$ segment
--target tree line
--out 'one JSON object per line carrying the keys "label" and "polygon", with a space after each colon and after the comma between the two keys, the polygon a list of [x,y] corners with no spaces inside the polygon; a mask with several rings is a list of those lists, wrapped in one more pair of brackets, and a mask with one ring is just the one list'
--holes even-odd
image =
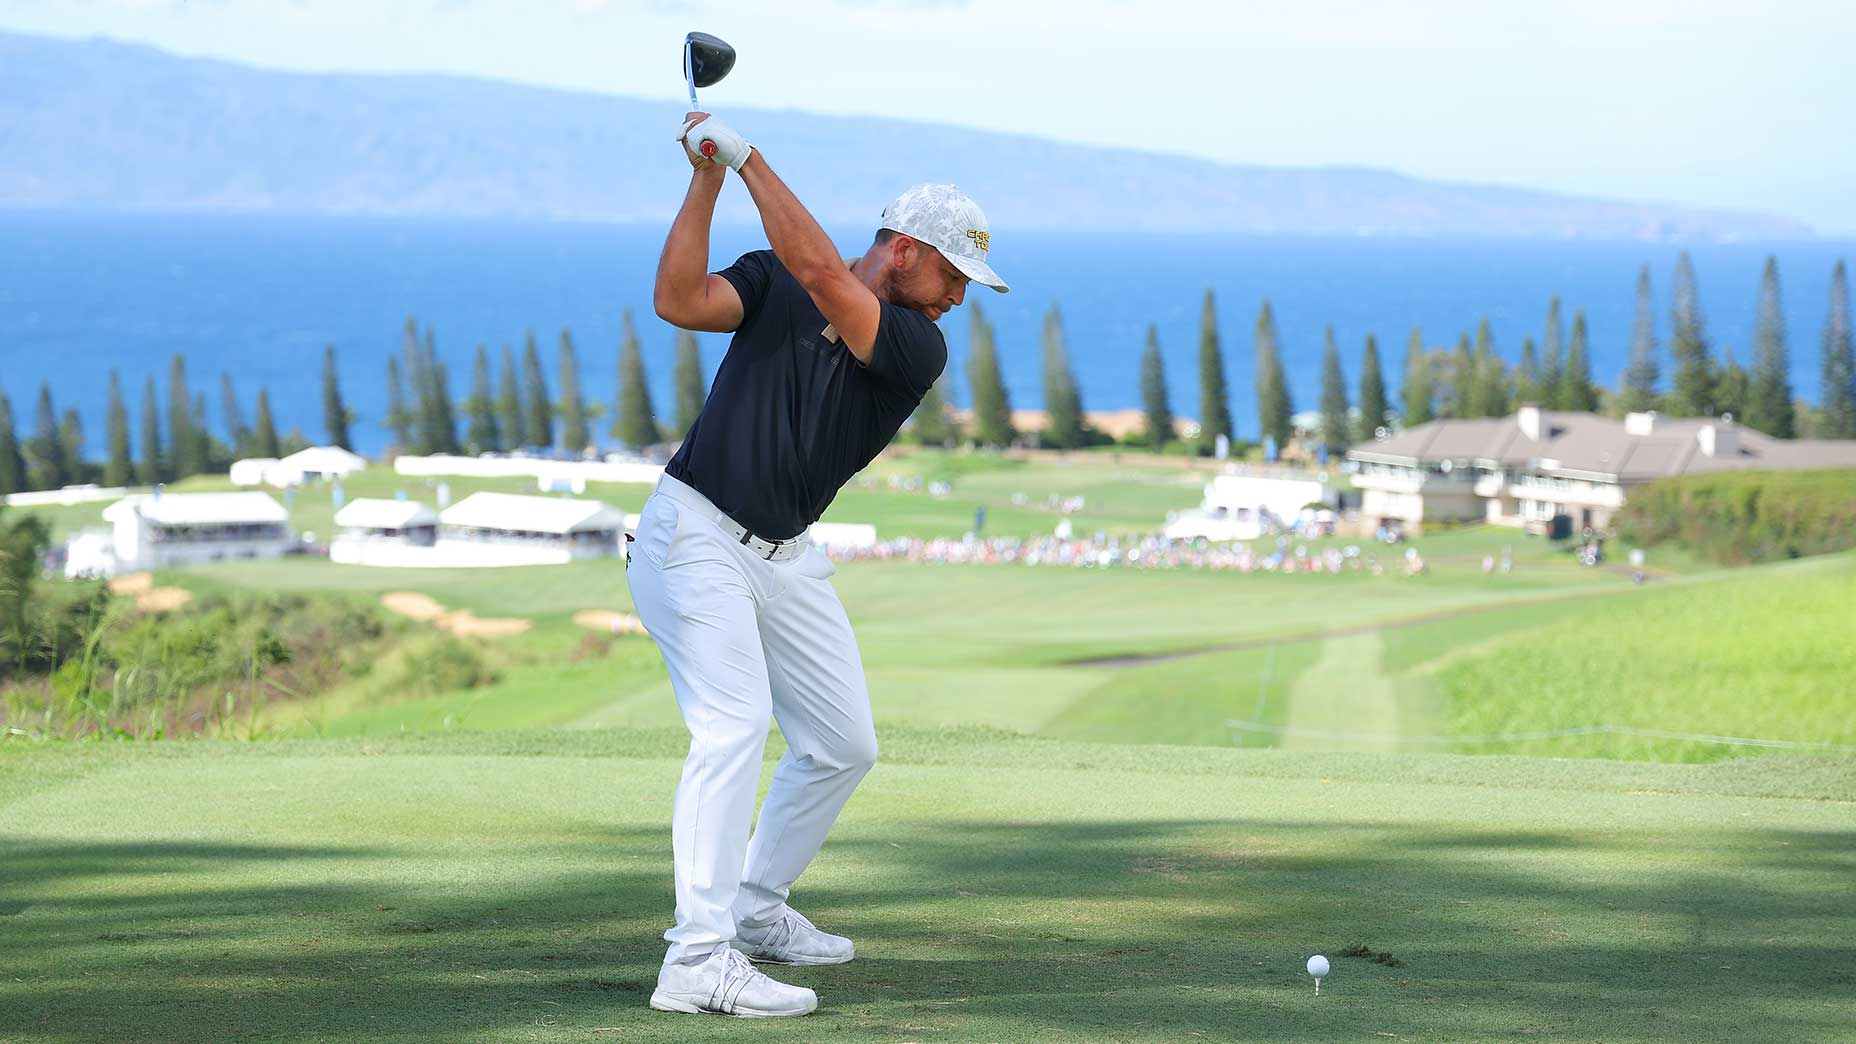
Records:
{"label": "tree line", "polygon": [[[221,425],[212,431],[205,394],[189,387],[185,357],[177,353],[171,359],[165,405],[153,375],[146,380],[134,435],[118,372],[110,371],[103,459],[99,464],[87,455],[84,426],[77,409],[56,410],[49,383],[40,386],[32,434],[20,439],[11,401],[0,392],[0,494],[95,482],[111,487],[171,483],[199,473],[225,473],[235,459],[279,457],[312,444],[300,430],[278,432],[267,388],[259,388],[249,420],[229,372],[220,374]],[[605,410],[582,393],[576,348],[570,330],[561,330],[556,375],[561,394],[552,397],[532,331],[527,337],[519,370],[509,345],[502,348],[499,380],[492,386],[486,347],[477,347],[468,399],[454,401],[447,369],[437,355],[433,331],[408,318],[400,352],[386,363],[388,405],[385,420],[396,453],[550,451],[581,453],[594,448],[593,429]],[[660,421],[651,401],[639,340],[629,311],[624,314],[611,436],[634,450],[682,435],[700,412],[707,392],[695,335],[677,332],[674,427]],[[352,449],[350,429],[356,418],[342,396],[335,348],[325,346],[322,373],[322,426],[326,444]]]}
{"label": "tree line", "polygon": [[[1549,302],[1539,341],[1529,335],[1512,365],[1499,351],[1486,317],[1450,349],[1430,348],[1418,327],[1407,336],[1402,384],[1395,401],[1389,393],[1376,336],[1365,337],[1352,397],[1333,328],[1325,330],[1316,446],[1336,454],[1395,425],[1411,426],[1439,418],[1505,417],[1519,404],[1614,415],[1651,409],[1678,416],[1731,416],[1749,427],[1779,437],[1856,438],[1856,360],[1852,359],[1852,319],[1846,265],[1840,260],[1833,270],[1829,308],[1820,343],[1822,396],[1815,410],[1797,400],[1790,385],[1790,357],[1776,259],[1769,256],[1763,269],[1749,370],[1727,348],[1718,359],[1708,336],[1692,264],[1684,252],[1676,263],[1671,306],[1670,381],[1663,383],[1664,359],[1656,337],[1655,306],[1648,265],[1640,269],[1628,364],[1615,391],[1594,380],[1589,330],[1583,310],[1575,310],[1569,328],[1558,296]],[[924,444],[940,445],[964,436],[982,445],[1004,447],[1020,441],[998,361],[995,332],[978,301],[970,301],[967,376],[972,406],[970,431],[956,432],[947,404],[945,373],[911,420],[915,437]],[[1066,449],[1108,440],[1089,428],[1067,352],[1060,313],[1053,305],[1043,326],[1043,389],[1048,419],[1040,443]],[[1281,359],[1281,340],[1271,302],[1262,301],[1253,336],[1259,438],[1285,448],[1292,440],[1294,407]],[[1209,455],[1221,434],[1236,441],[1213,291],[1205,291],[1199,337],[1199,433],[1190,450]],[[1177,441],[1174,415],[1156,326],[1149,325],[1137,372],[1144,426],[1130,441],[1156,447]]]}
{"label": "tree line", "polygon": [[[1519,403],[1612,414],[1653,409],[1679,416],[1732,416],[1752,428],[1779,437],[1856,438],[1856,367],[1847,266],[1836,263],[1820,346],[1822,395],[1815,409],[1798,402],[1789,383],[1789,347],[1776,260],[1768,257],[1762,275],[1749,369],[1727,348],[1717,357],[1706,327],[1692,264],[1685,252],[1675,264],[1666,383],[1649,268],[1640,269],[1627,367],[1615,391],[1593,380],[1587,318],[1576,309],[1568,327],[1559,298],[1549,301],[1539,341],[1527,336],[1514,365],[1500,354],[1486,318],[1448,349],[1429,347],[1421,329],[1409,331],[1397,397],[1388,389],[1375,336],[1365,337],[1352,395],[1332,327],[1325,330],[1316,445],[1333,454],[1374,438],[1380,429],[1438,419],[1506,416]],[[235,458],[279,456],[310,444],[299,430],[279,435],[266,388],[259,388],[249,424],[229,373],[220,374],[221,427],[210,430],[206,395],[190,388],[184,357],[171,359],[165,407],[153,376],[146,379],[134,438],[118,374],[110,372],[103,462],[92,463],[77,410],[57,410],[48,384],[40,388],[30,435],[20,439],[11,402],[0,392],[0,494],[97,481],[110,486],[171,482],[195,474],[226,471]],[[394,453],[589,451],[605,407],[584,397],[571,331],[561,330],[554,374],[561,392],[552,395],[533,332],[527,335],[520,358],[505,344],[494,383],[487,346],[477,345],[467,399],[456,400],[431,330],[408,318],[400,352],[386,360],[387,415]],[[633,450],[682,436],[699,413],[707,391],[696,337],[677,331],[673,422],[661,421],[651,398],[638,334],[629,311],[624,314],[609,435]],[[935,446],[963,438],[998,448],[1018,442],[992,324],[976,299],[968,303],[971,428],[957,431],[945,392],[951,371],[933,386],[910,421],[914,439]],[[1043,319],[1042,381],[1047,420],[1041,443],[1070,449],[1110,440],[1090,427],[1069,356],[1063,318],[1054,304]],[[1287,448],[1293,437],[1294,407],[1281,359],[1280,335],[1271,303],[1262,301],[1253,334],[1259,438]],[[1199,334],[1199,434],[1188,449],[1209,455],[1221,434],[1236,442],[1213,291],[1205,291]],[[1149,325],[1137,372],[1144,426],[1129,441],[1158,448],[1179,440],[1156,326]],[[328,443],[350,449],[352,414],[342,400],[334,346],[326,346],[322,374],[323,430]]]}

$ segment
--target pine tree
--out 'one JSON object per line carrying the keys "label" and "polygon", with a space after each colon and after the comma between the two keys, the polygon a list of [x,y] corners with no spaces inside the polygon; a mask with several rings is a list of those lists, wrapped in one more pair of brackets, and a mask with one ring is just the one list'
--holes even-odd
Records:
{"label": "pine tree", "polygon": [[402,373],[398,360],[390,356],[387,363],[388,401],[386,423],[393,435],[394,450],[401,453],[414,454],[418,452],[415,437],[416,414],[410,407],[407,401]]}
{"label": "pine tree", "polygon": [[225,456],[211,435],[207,418],[206,397],[203,392],[194,395],[191,413],[191,428],[196,444],[196,457],[202,462],[203,472],[214,473],[229,469],[230,458]]}
{"label": "pine tree", "polygon": [[[675,389],[677,434],[681,437],[693,426],[703,407],[706,395],[699,346],[694,333],[686,330],[677,330],[676,360],[673,378]],[[945,411],[945,401],[938,392],[939,380],[930,391]],[[919,438],[921,432],[921,410],[918,406],[915,430]]]}
{"label": "pine tree", "polygon": [[1852,347],[1852,311],[1845,263],[1840,258],[1833,271],[1828,312],[1822,337],[1822,373],[1823,437],[1838,439],[1856,438],[1856,353]]}
{"label": "pine tree", "polygon": [[118,372],[112,369],[109,378],[106,423],[107,460],[102,483],[110,488],[126,487],[134,481],[134,474],[128,416],[121,389]]}
{"label": "pine tree", "polygon": [[63,470],[67,483],[84,483],[90,481],[89,466],[84,458],[85,438],[81,418],[77,410],[67,407],[63,412],[59,427],[60,444],[63,455]]}
{"label": "pine tree", "polygon": [[1670,397],[1671,412],[1681,416],[1706,417],[1716,413],[1714,386],[1716,379],[1715,367],[1707,342],[1695,274],[1687,253],[1683,252],[1679,257],[1675,273],[1673,294],[1671,353],[1674,365],[1673,385]]}
{"label": "pine tree", "polygon": [[954,433],[946,399],[941,389],[945,378],[945,372],[930,387],[910,418],[910,430],[915,441],[924,446],[943,446],[948,444]]}
{"label": "pine tree", "polygon": [[25,444],[26,486],[31,490],[54,490],[67,484],[64,468],[65,457],[57,422],[57,417],[48,384],[42,382],[37,401],[34,434]]}
{"label": "pine tree", "polygon": [[1055,304],[1045,315],[1043,330],[1043,386],[1047,423],[1044,435],[1051,445],[1063,449],[1075,449],[1085,444],[1084,418],[1080,394],[1070,366],[1060,312]]}
{"label": "pine tree", "polygon": [[1218,435],[1236,436],[1229,404],[1229,395],[1216,316],[1214,292],[1208,288],[1203,298],[1199,347],[1200,400],[1200,430],[1196,452],[1207,456],[1214,452]]}
{"label": "pine tree", "polygon": [[24,462],[18,440],[10,399],[0,391],[0,496],[25,490],[26,474]]}
{"label": "pine tree", "polygon": [[1428,422],[1435,418],[1435,388],[1431,365],[1424,348],[1422,331],[1414,326],[1409,336],[1402,384],[1403,423],[1405,427],[1411,427]]}
{"label": "pine tree", "polygon": [[280,458],[283,453],[274,422],[267,389],[261,387],[257,397],[254,432],[253,436],[254,448],[260,458]]}
{"label": "pine tree", "polygon": [[352,449],[349,427],[350,419],[341,394],[335,352],[331,343],[325,346],[322,395],[323,401],[323,423],[330,444],[345,449]]}
{"label": "pine tree", "polygon": [[140,484],[150,486],[168,481],[169,476],[161,436],[155,381],[152,375],[147,377],[141,409],[140,432],[140,457],[138,463],[138,476]]}
{"label": "pine tree", "polygon": [[1451,358],[1450,374],[1450,416],[1455,419],[1466,419],[1474,416],[1474,387],[1476,370],[1474,357],[1471,351],[1469,335],[1465,333],[1460,336],[1458,344]]}
{"label": "pine tree", "polygon": [[967,368],[973,406],[976,439],[982,446],[1009,447],[1017,436],[1012,423],[1009,394],[1004,384],[998,362],[993,327],[985,318],[978,301],[971,301],[969,305],[970,338]]}
{"label": "pine tree", "polygon": [[1753,393],[1752,379],[1746,370],[1739,366],[1733,355],[1731,345],[1724,348],[1724,359],[1716,384],[1716,408],[1722,416],[1742,417],[1747,414]]}
{"label": "pine tree", "polygon": [[235,458],[251,457],[251,431],[245,421],[229,372],[222,370],[221,389],[223,417],[228,440]]}
{"label": "pine tree", "polygon": [[1322,442],[1330,456],[1344,452],[1350,443],[1352,427],[1345,383],[1332,325],[1326,327],[1324,343],[1320,408]]}
{"label": "pine tree", "polygon": [[531,448],[526,441],[528,432],[525,412],[522,405],[523,396],[512,349],[506,343],[501,350],[501,363],[499,373],[499,388],[496,407],[499,435],[505,451]]}
{"label": "pine tree", "polygon": [[582,395],[576,354],[569,329],[562,328],[558,353],[558,367],[561,386],[560,408],[562,448],[576,457],[593,444],[593,439],[588,427],[586,406]]}
{"label": "pine tree", "polygon": [[1588,329],[1583,309],[1575,313],[1566,367],[1562,373],[1557,400],[1563,403],[1562,409],[1577,412],[1595,412],[1598,407],[1597,390],[1591,379]]}
{"label": "pine tree", "polygon": [[1495,351],[1490,323],[1485,317],[1478,323],[1471,389],[1470,417],[1502,417],[1508,413],[1508,377],[1505,364]]}
{"label": "pine tree", "polygon": [[1534,341],[1530,336],[1524,339],[1520,363],[1515,375],[1515,398],[1518,405],[1547,406],[1541,379],[1540,367]]}
{"label": "pine tree", "polygon": [[1279,450],[1287,446],[1292,433],[1293,406],[1281,361],[1279,337],[1271,303],[1265,298],[1256,325],[1255,365],[1260,425],[1262,434],[1274,440]]}
{"label": "pine tree", "polygon": [[459,449],[455,412],[450,393],[447,368],[436,355],[434,332],[428,327],[424,333],[420,354],[423,379],[422,386],[422,411],[427,417],[428,430],[425,435],[430,453],[455,453]]}
{"label": "pine tree", "polygon": [[1155,449],[1161,449],[1176,437],[1174,418],[1171,410],[1163,360],[1158,341],[1156,326],[1150,323],[1140,367],[1140,385],[1145,423],[1145,439],[1147,444]]}
{"label": "pine tree", "polygon": [[1387,426],[1389,406],[1375,337],[1370,334],[1366,337],[1362,358],[1359,397],[1360,416],[1355,438],[1355,443],[1366,443],[1376,440],[1379,427]]}
{"label": "pine tree", "polygon": [[465,443],[466,452],[474,455],[501,450],[501,443],[495,414],[494,397],[490,383],[487,348],[479,343],[474,358],[470,395],[466,402],[468,425]]}
{"label": "pine tree", "polygon": [[1789,377],[1789,354],[1775,257],[1769,255],[1762,274],[1754,336],[1754,354],[1750,391],[1744,422],[1748,426],[1779,438],[1792,439],[1796,434],[1795,411]]}
{"label": "pine tree", "polygon": [[526,337],[523,358],[523,384],[527,399],[525,411],[524,442],[544,451],[554,444],[554,416],[551,400],[532,331]]}
{"label": "pine tree", "polygon": [[1537,376],[1538,404],[1551,409],[1566,409],[1556,398],[1565,364],[1561,301],[1556,294],[1549,303],[1542,346],[1543,362]]}
{"label": "pine tree", "polygon": [[659,441],[660,436],[651,399],[639,340],[634,328],[631,312],[628,308],[624,313],[619,360],[615,421],[612,433],[628,448],[640,450]]}
{"label": "pine tree", "polygon": [[199,440],[194,428],[192,414],[193,396],[188,388],[184,357],[177,352],[171,359],[168,404],[168,428],[172,478],[176,480],[204,472],[206,463],[199,455]]}
{"label": "pine tree", "polygon": [[1640,270],[1636,288],[1636,306],[1629,360],[1623,379],[1622,406],[1626,412],[1642,412],[1655,409],[1658,402],[1656,387],[1660,374],[1654,326],[1653,305],[1649,268],[1646,264]]}

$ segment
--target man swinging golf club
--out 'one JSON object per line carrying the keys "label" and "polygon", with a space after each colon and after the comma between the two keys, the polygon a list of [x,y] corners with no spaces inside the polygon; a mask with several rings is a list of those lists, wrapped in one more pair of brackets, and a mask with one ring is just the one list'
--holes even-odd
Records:
{"label": "man swinging golf club", "polygon": [[[834,567],[806,534],[842,485],[886,446],[945,368],[947,346],[933,321],[962,302],[970,279],[1004,293],[1007,287],[987,264],[988,225],[979,207],[952,185],[917,185],[889,204],[869,251],[848,266],[824,232],[754,148],[718,120],[693,111],[679,136],[695,170],[661,256],[653,299],[658,316],[688,330],[734,333],[705,405],[642,511],[628,571],[637,611],[661,649],[691,741],[673,807],[676,920],[650,1006],[661,1010],[753,1016],[804,1015],[818,1006],[813,990],[775,982],[749,962],[832,965],[853,959],[852,940],[822,931],[786,904],[790,888],[816,854],[847,799],[874,762],[877,747],[857,643],[829,578]],[[720,273],[708,272],[709,225],[727,169],[738,173],[757,206],[772,249],[748,253]],[[787,742],[750,839],[750,825],[771,713]]]}

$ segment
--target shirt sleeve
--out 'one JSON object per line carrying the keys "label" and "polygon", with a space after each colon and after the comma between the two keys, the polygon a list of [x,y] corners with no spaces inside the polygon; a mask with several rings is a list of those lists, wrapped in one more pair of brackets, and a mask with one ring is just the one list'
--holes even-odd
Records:
{"label": "shirt sleeve", "polygon": [[868,368],[873,375],[919,402],[944,370],[948,357],[943,333],[927,318],[919,312],[879,300],[881,310],[877,334]]}
{"label": "shirt sleeve", "polygon": [[732,266],[717,273],[734,287],[743,305],[743,324],[749,321],[759,310],[766,298],[772,281],[775,256],[770,249],[743,254]]}

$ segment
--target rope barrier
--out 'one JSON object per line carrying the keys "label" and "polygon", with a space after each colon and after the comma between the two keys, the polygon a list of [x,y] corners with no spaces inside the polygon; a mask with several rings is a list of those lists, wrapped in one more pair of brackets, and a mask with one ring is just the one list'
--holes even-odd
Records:
{"label": "rope barrier", "polygon": [[1819,742],[1721,736],[1612,725],[1588,726],[1557,730],[1462,736],[1412,736],[1332,731],[1277,725],[1251,721],[1227,720],[1226,727],[1233,732],[1263,733],[1283,737],[1387,745],[1437,745],[1501,743],[1556,739],[1596,735],[1613,735],[1739,746],[1846,753],[1856,753],[1856,745]]}

